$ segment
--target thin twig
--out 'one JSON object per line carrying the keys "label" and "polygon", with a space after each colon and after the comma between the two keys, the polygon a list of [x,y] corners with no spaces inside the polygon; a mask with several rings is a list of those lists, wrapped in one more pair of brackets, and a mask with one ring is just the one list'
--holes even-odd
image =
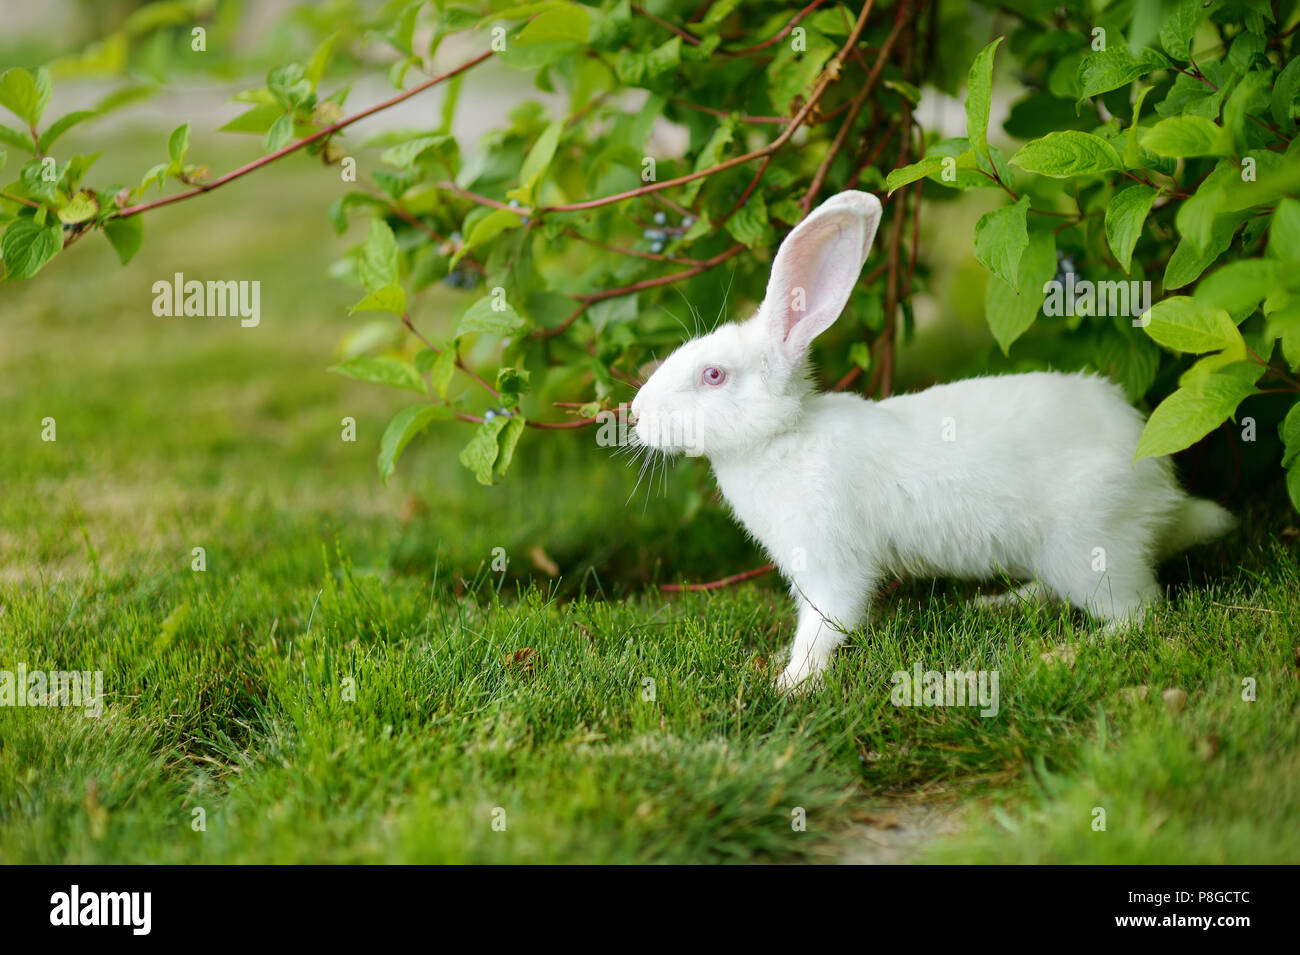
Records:
{"label": "thin twig", "polygon": [[821,96],[838,75],[850,52],[856,44],[875,0],[867,0],[850,35],[844,45],[825,67],[808,99],[783,131],[769,144],[744,154],[718,163],[711,167],[671,179],[653,183],[628,191],[581,202],[542,207],[537,213],[581,211],[623,201],[685,184],[770,155],[782,148],[813,110]]}
{"label": "thin twig", "polygon": [[123,208],[118,214],[118,218],[125,218],[190,198],[216,189],[315,142],[328,137],[361,120],[410,98],[429,88],[466,71],[494,55],[493,51],[489,50],[442,74],[433,77],[407,90],[270,153],[206,183],[184,192]]}
{"label": "thin twig", "polygon": [[695,592],[713,590],[746,580],[761,576],[776,569],[776,565],[772,562],[763,566],[706,583],[680,584],[666,584],[659,587],[663,592]]}

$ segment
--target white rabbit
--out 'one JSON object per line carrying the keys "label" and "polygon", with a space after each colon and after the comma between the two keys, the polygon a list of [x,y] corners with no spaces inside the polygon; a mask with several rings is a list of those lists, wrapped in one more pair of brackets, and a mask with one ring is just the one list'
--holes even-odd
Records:
{"label": "white rabbit", "polygon": [[787,578],[800,611],[790,659],[777,684],[786,690],[822,672],[843,636],[863,621],[876,589],[894,575],[1019,578],[1114,624],[1140,620],[1144,606],[1161,597],[1153,566],[1183,548],[1215,538],[1233,527],[1233,516],[1213,502],[1190,497],[1178,485],[1168,458],[1132,460],[1144,420],[1112,382],[1090,375],[1041,372],[969,379],[875,402],[848,393],[817,393],[810,382],[807,358],[811,342],[839,317],[857,281],[881,217],[880,201],[866,192],[846,191],[825,202],[791,232],[777,252],[764,301],[754,316],[685,343],[667,358],[638,392],[631,406],[637,442],[659,451],[708,456],[718,483],[735,516]]}

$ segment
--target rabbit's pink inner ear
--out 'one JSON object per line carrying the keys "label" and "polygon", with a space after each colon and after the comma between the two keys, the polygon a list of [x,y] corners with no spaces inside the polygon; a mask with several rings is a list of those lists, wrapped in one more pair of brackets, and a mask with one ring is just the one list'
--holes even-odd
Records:
{"label": "rabbit's pink inner ear", "polygon": [[791,234],[778,252],[768,293],[770,332],[791,361],[800,359],[816,337],[830,327],[844,309],[862,268],[869,242],[868,223],[854,211],[845,210],[832,215],[823,215],[819,221],[806,221]]}
{"label": "rabbit's pink inner ear", "polygon": [[826,201],[796,226],[783,242],[774,261],[763,308],[766,335],[773,350],[793,365],[801,361],[814,338],[829,327],[843,311],[859,276],[881,217],[881,204],[875,196],[861,191],[844,191]]}

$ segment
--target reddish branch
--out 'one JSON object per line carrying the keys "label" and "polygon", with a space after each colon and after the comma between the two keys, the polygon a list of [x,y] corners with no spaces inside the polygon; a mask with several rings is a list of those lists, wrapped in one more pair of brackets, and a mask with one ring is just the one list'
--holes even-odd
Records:
{"label": "reddish branch", "polygon": [[842,148],[862,106],[874,87],[887,60],[892,47],[907,21],[906,17],[909,7],[908,2],[900,2],[893,28],[881,47],[875,64],[858,94],[852,100],[848,113],[822,162],[815,173],[812,182],[801,203],[805,215],[807,215],[827,176],[830,166]]}
{"label": "reddish branch", "polygon": [[746,48],[738,50],[719,50],[721,56],[734,58],[747,56],[768,48],[785,38],[805,16],[817,8],[825,0],[814,0],[805,7],[799,11],[785,27],[775,35],[767,40]]}
{"label": "reddish branch", "polygon": [[776,568],[775,563],[769,563],[763,566],[706,583],[680,584],[682,585],[670,584],[662,585],[660,589],[667,592],[696,592],[717,589],[767,574]]}
{"label": "reddish branch", "polygon": [[[592,417],[568,422],[545,422],[524,418],[524,424],[529,427],[546,430],[568,430],[586,427],[595,423],[596,418]],[[486,390],[497,400],[501,399],[500,392],[466,365],[458,354],[455,359],[455,367],[464,373]],[[443,350],[420,332],[414,325],[408,313],[404,313],[401,319],[403,325],[421,342],[436,353],[441,354]],[[455,415],[458,420],[474,423],[483,423],[483,417],[457,411]]]}
{"label": "reddish branch", "polygon": [[579,306],[558,325],[551,328],[539,328],[532,331],[530,335],[537,338],[551,338],[563,333],[583,314],[589,306],[598,302],[639,292],[651,288],[676,282],[705,272],[726,260],[744,251],[745,246],[739,243],[711,258],[701,261],[698,265],[683,271],[640,281],[632,284],[591,294],[571,296],[580,300]]}
{"label": "reddish branch", "polygon": [[430,78],[403,92],[315,132],[206,183],[196,186],[190,190],[124,208],[118,213],[119,217],[125,218],[209,192],[313,143],[324,139],[361,120],[410,98],[431,87],[467,71],[492,56],[494,51],[489,50],[442,74]]}
{"label": "reddish branch", "polygon": [[652,261],[665,262],[673,264],[693,266],[702,264],[701,260],[676,256],[671,256],[658,253],[645,252],[638,250],[614,246],[599,241],[582,235],[572,230],[566,230],[566,235],[577,240],[604,250],[627,256],[640,258]]}
{"label": "reddish branch", "polygon": [[639,5],[633,3],[630,8],[634,12],[648,19],[673,33],[692,45],[700,45],[702,41],[687,31],[647,11]]}
{"label": "reddish branch", "polygon": [[689,109],[722,118],[733,118],[740,122],[750,124],[783,124],[787,122],[786,117],[772,116],[757,116],[745,115],[673,98],[671,101],[675,104]]}
{"label": "reddish branch", "polygon": [[601,198],[541,208],[537,213],[581,211],[623,201],[685,184],[770,155],[780,150],[813,111],[825,90],[837,77],[850,52],[855,46],[875,0],[867,0],[846,42],[826,66],[807,100],[783,131],[770,144],[721,162],[709,168]]}

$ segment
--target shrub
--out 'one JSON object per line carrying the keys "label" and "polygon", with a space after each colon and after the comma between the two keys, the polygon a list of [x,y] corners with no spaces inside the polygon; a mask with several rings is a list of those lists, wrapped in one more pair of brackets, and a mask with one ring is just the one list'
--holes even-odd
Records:
{"label": "shrub", "polygon": [[[52,75],[85,69],[122,73],[142,43],[184,54],[206,23],[226,24],[210,3],[152,3],[83,55],[0,76],[0,102],[21,124],[0,127],[0,145],[17,154],[18,177],[0,196],[4,281],[28,278],[84,235],[101,230],[126,264],[142,241],[142,214],[163,204],[195,197],[303,149],[356,182],[327,212],[340,235],[357,215],[368,219],[366,237],[334,270],[359,290],[354,311],[390,314],[351,339],[351,353],[331,370],[420,395],[395,415],[380,444],[379,469],[386,479],[411,439],[435,421],[460,420],[476,425],[460,459],[486,485],[504,476],[523,431],[593,427],[631,394],[648,359],[681,341],[685,310],[711,321],[736,300],[758,300],[776,243],[816,202],[849,187],[889,193],[878,248],[843,317],[815,354],[830,386],[886,396],[893,387],[895,341],[912,333],[914,300],[932,273],[919,239],[922,213],[971,189],[994,190],[1008,201],[979,219],[971,245],[988,275],[984,307],[998,352],[971,356],[969,370],[1042,367],[1098,369],[1121,383],[1133,401],[1155,406],[1137,454],[1177,453],[1205,437],[1254,400],[1240,437],[1284,461],[1291,499],[1300,508],[1300,268],[1300,165],[1294,156],[1300,60],[1294,56],[1294,2],[1065,4],[1027,1],[971,9],[963,3],[810,3],[797,11],[776,2],[443,3],[389,2],[366,15],[344,5],[296,10],[290,24],[316,35],[314,53],[270,68],[265,85],[239,95],[249,109],[224,129],[261,136],[264,156],[217,179],[189,158],[189,125],[172,132],[166,157],[135,185],[84,185],[93,157],[56,158],[58,137],[133,95],[127,85],[93,109],[45,121]],[[523,102],[479,145],[461,144],[451,132],[462,89],[492,59],[564,104],[558,115],[539,101]],[[349,142],[352,123],[437,85],[448,88],[438,124]],[[347,80],[377,47],[387,52],[396,96],[349,116]],[[924,84],[928,95],[965,93],[966,137],[945,139],[915,122]],[[1008,157],[988,139],[996,66],[1018,88],[1003,130],[1024,144]],[[432,327],[419,296],[437,281],[465,292],[465,306],[451,325]],[[665,119],[681,132],[684,148],[665,152],[653,135]],[[465,51],[455,67],[436,72],[432,60],[443,48]],[[355,151],[379,147],[378,161],[359,170]],[[206,65],[234,68],[226,55]]]}

